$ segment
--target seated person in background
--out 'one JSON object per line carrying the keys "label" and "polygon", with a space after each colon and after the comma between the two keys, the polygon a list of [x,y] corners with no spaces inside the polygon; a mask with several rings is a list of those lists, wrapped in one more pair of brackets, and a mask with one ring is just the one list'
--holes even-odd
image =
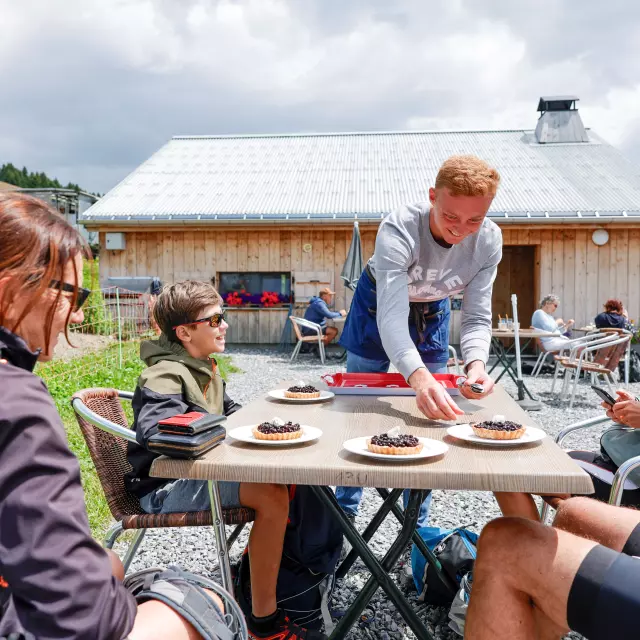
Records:
{"label": "seated person in background", "polygon": [[568,337],[564,336],[563,332],[569,329],[574,324],[574,320],[569,320],[566,324],[561,318],[555,319],[552,314],[555,312],[560,302],[559,296],[551,294],[544,297],[540,303],[540,308],[534,312],[531,322],[532,327],[541,331],[558,334],[557,336],[541,337],[540,340],[545,351],[559,351],[566,347],[570,341]]}
{"label": "seated person in background", "polygon": [[[227,327],[219,294],[208,282],[184,281],[164,288],[157,299],[154,311],[156,320],[162,332],[159,339],[141,343],[141,357],[148,367],[140,376],[132,403],[137,443],[129,443],[128,456],[132,468],[125,480],[128,489],[139,498],[143,510],[152,514],[200,511],[211,509],[207,482],[196,480],[168,480],[149,477],[152,461],[159,455],[147,450],[148,439],[158,431],[158,421],[191,411],[229,415],[241,407],[226,395],[225,386],[212,354],[224,352]],[[284,485],[229,482],[220,482],[219,486],[223,507],[247,507],[255,510],[256,516],[249,539],[249,552],[251,572],[252,614],[247,622],[251,638],[321,639],[327,637],[317,632],[305,630],[289,622],[276,606],[276,586],[289,510],[288,488]]]}
{"label": "seated person in background", "polygon": [[594,322],[596,328],[601,329],[613,328],[614,329],[627,329],[629,326],[628,312],[624,309],[622,302],[616,299],[608,299],[604,305],[604,311],[595,317]]}
{"label": "seated person in background", "polygon": [[465,640],[524,640],[561,638],[571,629],[592,640],[631,640],[639,637],[638,623],[640,613],[640,513],[634,510],[606,505],[588,498],[576,497],[560,503],[553,528],[518,518],[499,518],[485,526],[478,543],[478,553],[474,568],[473,584],[465,628]]}
{"label": "seated person in background", "polygon": [[[600,452],[584,451],[568,451],[569,456],[576,460],[591,476],[594,486],[596,499],[604,502],[608,502],[614,475],[621,464],[632,457],[640,456],[640,400],[624,390],[617,390],[617,402],[612,406],[603,401],[602,405],[606,410],[607,416],[618,423],[622,427],[631,427],[633,431],[622,428],[607,430],[602,436],[600,442]],[[635,489],[629,488],[622,493],[622,505],[627,506],[640,507],[640,488]],[[640,487],[640,469],[631,473],[628,480]]]}
{"label": "seated person in background", "polygon": [[[338,312],[333,312],[328,308],[335,293],[328,288],[324,288],[319,291],[319,296],[312,296],[305,312],[304,318],[321,326],[325,345],[333,341],[338,333],[338,329],[326,326],[326,318],[332,319],[346,316],[346,310],[342,310]],[[303,335],[317,335],[313,330],[302,326],[302,331]]]}
{"label": "seated person in background", "polygon": [[[195,640],[201,636],[176,609],[149,594],[151,599],[138,606],[134,597],[121,582],[124,572],[118,557],[102,548],[91,536],[77,459],[69,449],[64,426],[42,379],[31,372],[37,363],[52,360],[55,346],[70,324],[84,322],[83,305],[91,291],[83,288],[83,259],[90,260],[91,252],[82,237],[65,219],[41,200],[11,192],[0,196],[0,422],[0,637],[19,640],[52,639],[95,640]],[[215,595],[209,604],[217,611],[217,621],[226,628],[222,615],[222,603]]]}

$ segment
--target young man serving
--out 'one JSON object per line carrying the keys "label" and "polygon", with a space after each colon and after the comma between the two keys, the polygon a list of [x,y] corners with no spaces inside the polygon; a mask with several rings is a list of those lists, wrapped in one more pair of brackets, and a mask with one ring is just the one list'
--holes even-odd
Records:
{"label": "young man serving", "polygon": [[[417,406],[424,415],[434,420],[453,420],[463,412],[431,374],[446,372],[449,336],[450,296],[463,293],[461,329],[461,345],[467,379],[461,391],[466,398],[477,399],[491,393],[494,383],[485,370],[489,352],[492,319],[491,306],[492,287],[502,255],[502,237],[499,227],[486,217],[500,181],[498,172],[475,156],[455,156],[448,159],[439,170],[434,187],[429,189],[429,201],[401,207],[384,218],[378,231],[374,253],[359,280],[341,338],[339,342],[347,351],[347,372],[387,372],[391,362],[415,390]],[[346,514],[355,516],[362,492],[361,488],[338,487],[335,494]],[[425,526],[429,497],[423,505],[418,525]],[[477,383],[483,386],[481,394],[473,391]]]}

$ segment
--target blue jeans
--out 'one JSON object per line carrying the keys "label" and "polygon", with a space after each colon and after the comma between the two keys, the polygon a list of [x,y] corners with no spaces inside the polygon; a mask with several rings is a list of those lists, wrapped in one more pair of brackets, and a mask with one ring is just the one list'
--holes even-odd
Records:
{"label": "blue jeans", "polygon": [[[389,360],[376,360],[364,358],[351,352],[347,352],[347,373],[387,373],[390,364]],[[364,489],[360,487],[346,487],[338,486],[335,491],[337,502],[346,514],[356,516]],[[432,495],[430,491],[421,506],[417,527],[426,527]],[[446,364],[436,363],[425,363],[430,373],[447,373]],[[410,491],[406,489],[403,493],[403,503],[406,510]]]}

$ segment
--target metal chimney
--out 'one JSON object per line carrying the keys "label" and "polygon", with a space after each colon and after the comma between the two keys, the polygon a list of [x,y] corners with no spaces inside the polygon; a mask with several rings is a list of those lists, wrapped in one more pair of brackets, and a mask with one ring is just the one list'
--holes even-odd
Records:
{"label": "metal chimney", "polygon": [[541,97],[537,109],[541,114],[536,127],[535,133],[537,141],[541,144],[566,143],[575,143],[590,142],[587,133],[575,104],[580,99],[575,96],[553,96],[551,97]]}

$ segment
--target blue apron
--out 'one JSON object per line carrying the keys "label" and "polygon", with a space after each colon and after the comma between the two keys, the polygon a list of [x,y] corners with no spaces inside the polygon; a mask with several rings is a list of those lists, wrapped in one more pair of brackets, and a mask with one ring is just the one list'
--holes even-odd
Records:
{"label": "blue apron", "polygon": [[[346,350],[365,358],[377,360],[389,360],[381,342],[376,319],[377,307],[376,284],[369,270],[365,268],[359,279],[349,312],[339,342]],[[424,330],[420,336],[413,313],[409,313],[408,322],[410,335],[419,352],[424,363],[446,363],[448,358],[450,306],[449,297],[444,299],[424,304]]]}

